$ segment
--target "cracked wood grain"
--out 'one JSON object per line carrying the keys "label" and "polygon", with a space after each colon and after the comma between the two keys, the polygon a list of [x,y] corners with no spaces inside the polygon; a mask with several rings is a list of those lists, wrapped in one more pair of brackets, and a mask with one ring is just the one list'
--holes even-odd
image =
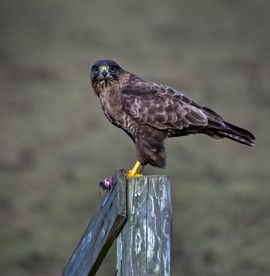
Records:
{"label": "cracked wood grain", "polygon": [[170,178],[166,176],[145,176],[143,177],[130,179],[127,184],[128,188],[127,194],[128,196],[128,216],[127,221],[120,234],[117,240],[117,262],[116,275],[121,276],[132,275],[136,276],[153,275],[159,275],[166,276],[170,275],[171,247],[172,215],[171,190]]}

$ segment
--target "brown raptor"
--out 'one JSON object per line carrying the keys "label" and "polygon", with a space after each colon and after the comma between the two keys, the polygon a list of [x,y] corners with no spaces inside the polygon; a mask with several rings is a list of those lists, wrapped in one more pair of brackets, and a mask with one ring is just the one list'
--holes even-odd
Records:
{"label": "brown raptor", "polygon": [[132,170],[129,171],[128,177],[139,176],[142,171],[144,166],[148,164],[158,167],[165,167],[166,158],[165,154],[164,139],[170,137],[184,136],[190,134],[206,134],[215,138],[228,138],[235,141],[253,147],[255,138],[251,132],[227,122],[218,114],[214,111],[198,104],[186,96],[181,92],[168,86],[144,80],[137,76],[125,70],[115,62],[111,60],[98,60],[92,67],[90,72],[93,89],[100,100],[101,106],[106,116],[111,123],[125,131],[131,138],[135,144],[137,153],[138,160]]}

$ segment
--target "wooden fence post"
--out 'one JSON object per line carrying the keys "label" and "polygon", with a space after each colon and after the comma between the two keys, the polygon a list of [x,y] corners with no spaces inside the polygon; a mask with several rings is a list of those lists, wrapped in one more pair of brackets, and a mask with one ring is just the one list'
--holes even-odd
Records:
{"label": "wooden fence post", "polygon": [[127,220],[117,240],[117,261],[116,276],[131,276],[162,275],[166,276],[170,275],[171,247],[172,218],[171,189],[170,178],[167,176],[142,176],[144,177],[129,179],[127,182],[127,201],[128,205],[127,214]]}

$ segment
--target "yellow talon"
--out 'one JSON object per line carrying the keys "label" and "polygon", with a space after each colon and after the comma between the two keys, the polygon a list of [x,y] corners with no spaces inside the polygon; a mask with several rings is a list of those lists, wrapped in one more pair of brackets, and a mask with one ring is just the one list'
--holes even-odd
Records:
{"label": "yellow talon", "polygon": [[140,162],[141,161],[137,161],[131,170],[128,171],[127,177],[130,178],[137,177],[141,177],[142,175],[141,173],[143,169],[143,167]]}
{"label": "yellow talon", "polygon": [[129,178],[142,177],[144,175],[140,174],[133,174],[130,170],[127,175],[128,179]]}

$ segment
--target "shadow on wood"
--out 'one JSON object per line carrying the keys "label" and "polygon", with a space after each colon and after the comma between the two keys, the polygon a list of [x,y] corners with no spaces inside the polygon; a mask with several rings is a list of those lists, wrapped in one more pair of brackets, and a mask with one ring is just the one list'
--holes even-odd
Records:
{"label": "shadow on wood", "polygon": [[113,180],[114,185],[113,185],[112,190],[105,194],[101,202],[97,211],[88,226],[80,241],[69,260],[61,276],[81,276],[94,275],[98,269],[110,248],[113,242],[116,238],[121,230],[126,220],[127,203],[126,202],[126,178],[124,170],[120,170],[114,175]]}

